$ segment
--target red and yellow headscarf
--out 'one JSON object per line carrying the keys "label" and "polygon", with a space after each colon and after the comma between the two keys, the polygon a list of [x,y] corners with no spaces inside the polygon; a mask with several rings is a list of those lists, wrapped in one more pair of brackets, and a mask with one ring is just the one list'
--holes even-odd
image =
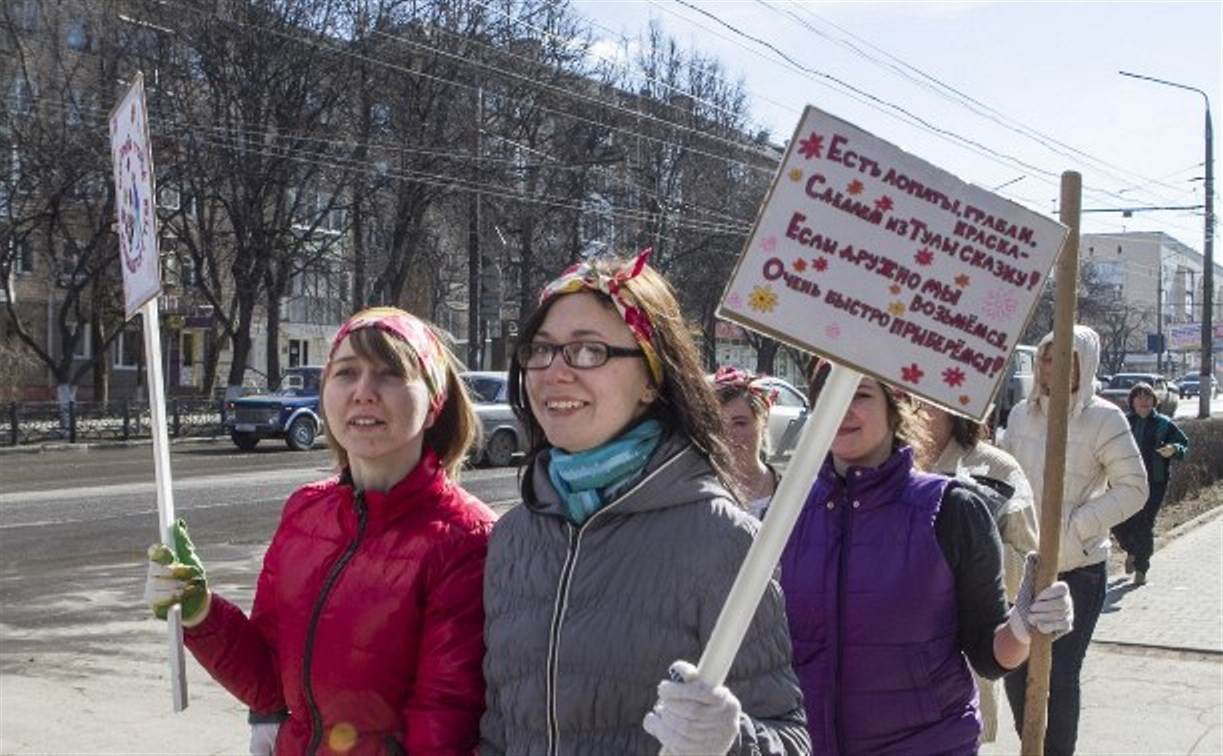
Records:
{"label": "red and yellow headscarf", "polygon": [[731,388],[742,390],[762,401],[766,409],[772,406],[778,398],[778,391],[761,385],[758,381],[763,376],[750,373],[741,369],[725,366],[719,366],[712,379],[714,389]]}
{"label": "red and yellow headscarf", "polygon": [[446,352],[431,329],[421,320],[401,309],[390,307],[372,307],[354,314],[339,330],[333,339],[328,360],[332,358],[342,342],[352,332],[366,328],[376,328],[396,337],[405,343],[415,358],[419,372],[425,382],[430,399],[431,412],[438,413],[447,400],[447,364]]}
{"label": "red and yellow headscarf", "polygon": [[572,265],[544,287],[539,300],[540,305],[558,295],[587,291],[597,291],[608,295],[643,352],[655,384],[661,384],[663,377],[661,363],[653,344],[654,329],[647,315],[626,297],[628,293],[623,284],[639,275],[646,266],[652,248],[645,248],[634,258],[615,265],[602,260],[589,260]]}

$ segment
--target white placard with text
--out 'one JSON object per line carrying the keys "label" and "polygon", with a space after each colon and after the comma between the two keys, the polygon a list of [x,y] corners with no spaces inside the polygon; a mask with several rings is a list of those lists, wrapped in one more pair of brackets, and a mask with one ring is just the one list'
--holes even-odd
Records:
{"label": "white placard with text", "polygon": [[138,75],[124,97],[111,113],[109,121],[116,199],[117,227],[124,287],[125,310],[127,318],[133,317],[145,302],[158,295],[161,289],[157,228],[154,171],[147,125],[147,117],[142,76]]}

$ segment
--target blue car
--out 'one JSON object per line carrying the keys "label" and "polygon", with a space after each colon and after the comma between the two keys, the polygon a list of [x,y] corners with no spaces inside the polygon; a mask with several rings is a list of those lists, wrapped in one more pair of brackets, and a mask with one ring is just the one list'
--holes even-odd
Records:
{"label": "blue car", "polygon": [[235,445],[242,451],[252,451],[261,439],[282,438],[291,450],[304,451],[312,448],[319,433],[323,429],[319,392],[322,367],[303,366],[288,369],[284,372],[278,389],[270,394],[242,397],[226,402],[223,424]]}

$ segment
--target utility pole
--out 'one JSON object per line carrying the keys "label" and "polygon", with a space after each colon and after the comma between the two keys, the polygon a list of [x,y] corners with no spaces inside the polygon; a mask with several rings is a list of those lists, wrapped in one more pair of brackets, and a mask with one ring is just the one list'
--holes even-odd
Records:
{"label": "utility pole", "polygon": [[468,249],[468,291],[469,295],[468,310],[468,329],[467,366],[469,370],[482,370],[482,357],[483,335],[481,325],[481,255],[479,234],[480,228],[480,197],[476,185],[480,180],[481,135],[483,118],[482,97],[482,87],[477,87],[475,95],[474,161],[475,171],[471,179],[472,185],[469,196]]}
{"label": "utility pole", "polygon": [[1205,211],[1203,257],[1203,284],[1201,330],[1201,350],[1199,408],[1198,417],[1204,419],[1210,416],[1211,387],[1213,379],[1213,321],[1214,295],[1213,226],[1214,222],[1213,199],[1212,123],[1209,98],[1206,92],[1198,88],[1161,79],[1128,72],[1120,71],[1120,75],[1199,93],[1205,100]]}

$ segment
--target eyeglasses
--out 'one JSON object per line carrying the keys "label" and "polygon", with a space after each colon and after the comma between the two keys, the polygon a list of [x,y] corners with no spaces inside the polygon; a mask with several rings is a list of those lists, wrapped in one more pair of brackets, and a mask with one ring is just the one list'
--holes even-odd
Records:
{"label": "eyeglasses", "polygon": [[600,367],[612,358],[642,356],[644,352],[640,349],[618,347],[595,341],[582,341],[563,344],[555,344],[536,342],[518,345],[516,349],[516,357],[520,365],[526,370],[541,370],[550,367],[558,351],[562,356],[565,364],[574,369],[590,369]]}

